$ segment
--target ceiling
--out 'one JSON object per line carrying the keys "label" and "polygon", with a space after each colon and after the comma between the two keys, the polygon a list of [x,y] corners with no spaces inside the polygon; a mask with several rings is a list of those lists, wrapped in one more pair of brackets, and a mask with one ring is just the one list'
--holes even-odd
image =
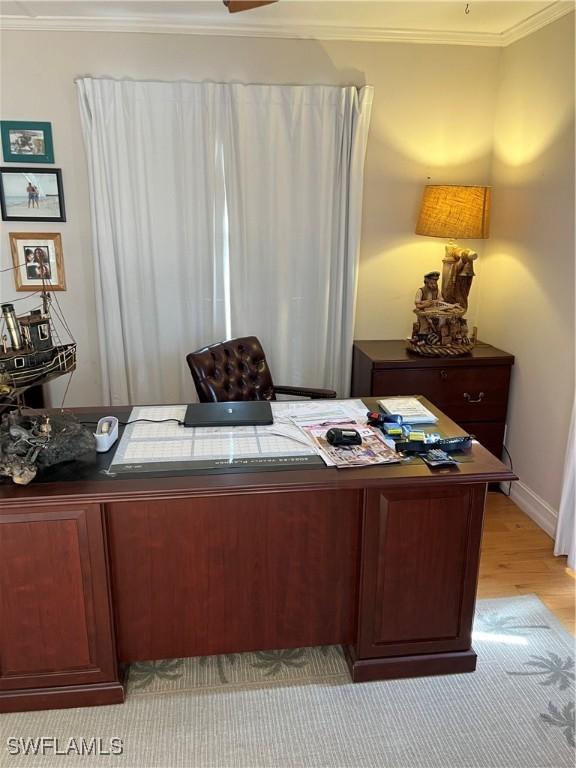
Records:
{"label": "ceiling", "polygon": [[445,42],[487,45],[505,45],[533,31],[575,8],[575,0],[540,1],[506,0],[449,0],[445,2],[401,0],[390,2],[379,0],[281,0],[275,4],[233,15],[229,14],[220,0],[7,0],[0,0],[0,25],[6,29],[53,29],[97,31],[135,31],[165,33],[189,33],[362,40],[403,40],[417,42]]}

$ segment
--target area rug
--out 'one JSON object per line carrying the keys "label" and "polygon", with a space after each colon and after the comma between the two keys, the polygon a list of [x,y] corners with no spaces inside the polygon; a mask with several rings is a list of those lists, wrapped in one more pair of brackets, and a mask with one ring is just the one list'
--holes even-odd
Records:
{"label": "area rug", "polygon": [[[0,764],[14,766],[126,766],[142,768],[311,768],[420,768],[561,768],[574,765],[574,639],[536,597],[527,596],[478,601],[473,644],[478,654],[478,669],[471,674],[352,685],[340,647],[275,651],[133,664],[130,671],[127,700],[125,705],[5,715],[0,720]],[[42,736],[54,738],[61,756],[43,748],[44,754],[23,754],[26,740]],[[98,756],[79,753],[90,739],[98,739]]]}

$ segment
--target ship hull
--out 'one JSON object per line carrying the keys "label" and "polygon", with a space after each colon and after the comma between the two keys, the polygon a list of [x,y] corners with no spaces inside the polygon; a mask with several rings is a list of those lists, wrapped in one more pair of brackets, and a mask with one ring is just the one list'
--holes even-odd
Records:
{"label": "ship hull", "polygon": [[44,384],[61,375],[72,372],[76,367],[76,343],[71,343],[54,347],[49,354],[43,353],[37,353],[40,360],[37,364],[32,363],[21,369],[5,371],[0,375],[0,384],[9,387],[9,392],[5,393],[5,397],[12,398],[32,386]]}

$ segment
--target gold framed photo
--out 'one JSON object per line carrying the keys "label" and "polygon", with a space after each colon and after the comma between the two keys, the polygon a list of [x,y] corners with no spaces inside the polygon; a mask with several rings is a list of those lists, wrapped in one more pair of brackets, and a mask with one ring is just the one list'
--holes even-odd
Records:
{"label": "gold framed photo", "polygon": [[61,239],[60,233],[49,233],[27,232],[25,233],[9,233],[14,272],[16,290],[32,292],[44,289],[50,291],[65,291],[66,287]]}

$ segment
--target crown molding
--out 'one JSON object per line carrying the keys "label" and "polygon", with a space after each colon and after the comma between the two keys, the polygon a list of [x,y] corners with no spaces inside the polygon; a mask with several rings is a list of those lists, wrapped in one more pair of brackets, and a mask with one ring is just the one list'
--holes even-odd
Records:
{"label": "crown molding", "polygon": [[77,17],[56,17],[0,16],[0,31],[53,31],[164,34],[281,38],[368,42],[402,42],[406,43],[504,47],[539,29],[573,10],[575,6],[573,1],[557,0],[557,1],[518,24],[501,33],[440,31],[359,27],[346,27],[337,25],[271,24],[235,24],[233,18],[215,26],[213,19],[196,19],[193,25],[188,18],[167,20],[141,17],[123,18]]}
{"label": "crown molding", "polygon": [[493,46],[501,45],[500,35],[485,33],[465,33],[441,31],[395,29],[358,27],[343,27],[336,25],[263,24],[251,25],[214,25],[212,20],[203,24],[199,19],[194,24],[157,21],[143,18],[107,19],[92,17],[55,17],[51,18],[13,16],[0,18],[0,30],[14,31],[118,32],[129,33],[198,35],[327,40],[370,42],[397,42]]}
{"label": "crown molding", "polygon": [[576,7],[574,0],[567,1],[563,0],[557,0],[557,1],[510,28],[502,33],[503,46],[507,46],[527,36],[569,13],[574,11]]}

